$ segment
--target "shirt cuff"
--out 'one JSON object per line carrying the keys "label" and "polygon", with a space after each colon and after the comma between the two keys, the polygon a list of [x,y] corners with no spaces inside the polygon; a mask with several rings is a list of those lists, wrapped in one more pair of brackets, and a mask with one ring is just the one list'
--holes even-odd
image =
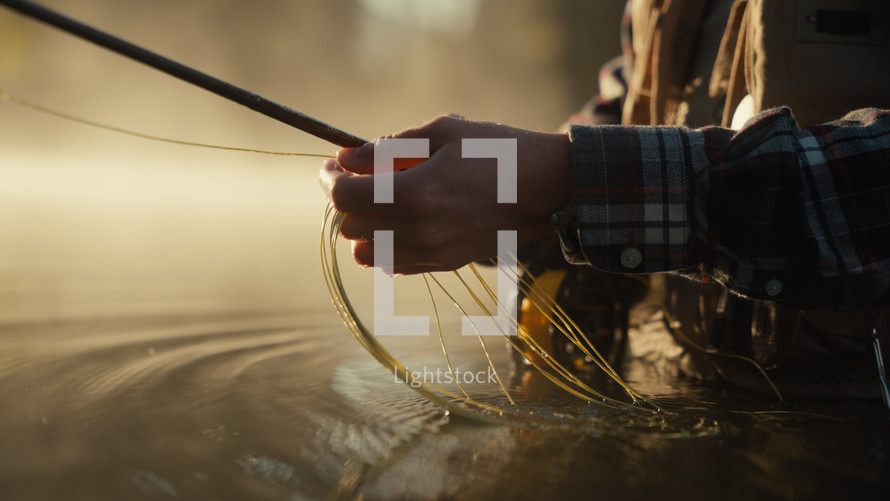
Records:
{"label": "shirt cuff", "polygon": [[692,166],[689,139],[684,129],[673,127],[573,126],[569,130],[576,180],[576,193],[573,205],[575,225],[566,225],[573,231],[572,235],[562,235],[566,257],[571,262],[585,262],[604,271],[624,273],[648,273],[681,270],[693,265],[689,242],[691,199],[689,178]]}

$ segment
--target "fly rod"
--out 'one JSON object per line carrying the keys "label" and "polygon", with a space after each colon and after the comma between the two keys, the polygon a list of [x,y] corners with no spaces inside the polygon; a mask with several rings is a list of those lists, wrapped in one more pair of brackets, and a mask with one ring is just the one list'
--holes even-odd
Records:
{"label": "fly rod", "polygon": [[367,141],[285,106],[153,52],[101,31],[27,0],[0,0],[2,5],[103,47],[119,54],[123,55],[240,104],[269,117],[301,130],[326,141],[342,147],[355,147],[364,145]]}

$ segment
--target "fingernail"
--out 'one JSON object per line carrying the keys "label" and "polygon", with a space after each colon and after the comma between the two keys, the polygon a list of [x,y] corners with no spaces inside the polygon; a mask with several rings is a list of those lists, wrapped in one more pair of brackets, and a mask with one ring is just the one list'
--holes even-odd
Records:
{"label": "fingernail", "polygon": [[348,166],[353,163],[362,161],[363,157],[367,161],[371,160],[368,156],[372,154],[374,146],[374,141],[363,144],[365,145],[354,148],[342,148],[337,153],[337,158],[344,166]]}
{"label": "fingernail", "polygon": [[348,165],[356,161],[360,156],[360,151],[364,146],[360,147],[354,148],[344,148],[339,150],[336,156],[338,161],[339,161],[344,165]]}
{"label": "fingernail", "polygon": [[336,160],[342,163],[347,163],[355,157],[355,152],[356,148],[341,148],[336,154]]}

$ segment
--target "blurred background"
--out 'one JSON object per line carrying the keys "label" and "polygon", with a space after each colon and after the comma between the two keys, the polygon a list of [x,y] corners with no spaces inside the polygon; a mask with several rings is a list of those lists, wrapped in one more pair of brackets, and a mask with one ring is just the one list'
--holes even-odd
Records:
{"label": "blurred background", "polygon": [[[318,242],[325,202],[316,179],[322,160],[220,151],[153,142],[76,124],[0,99],[0,499],[307,499],[444,498],[464,490],[471,499],[501,495],[509,484],[514,496],[530,491],[525,474],[501,475],[512,460],[513,429],[506,427],[448,427],[448,416],[387,374],[349,335],[330,302],[321,271]],[[447,112],[539,130],[553,130],[595,92],[599,64],[617,53],[621,0],[384,0],[268,1],[218,0],[44,0],[48,7],[371,140]],[[182,82],[0,7],[0,90],[71,115],[143,133],[189,141],[269,150],[333,154],[337,148]],[[534,469],[535,452],[517,455]],[[414,357],[427,364],[428,351]]]}
{"label": "blurred background", "polygon": [[[307,301],[327,307],[317,260],[316,241],[324,202],[315,178],[322,161],[214,151],[146,141],[78,125],[0,100],[0,322],[137,314],[288,310]],[[332,0],[326,1],[142,0],[45,0],[46,6],[370,140],[448,112],[538,130],[553,130],[596,92],[596,75],[602,63],[619,53],[618,30],[623,0]],[[0,87],[20,97],[83,118],[159,136],[231,146],[331,154],[337,148],[162,73],[0,8]]]}

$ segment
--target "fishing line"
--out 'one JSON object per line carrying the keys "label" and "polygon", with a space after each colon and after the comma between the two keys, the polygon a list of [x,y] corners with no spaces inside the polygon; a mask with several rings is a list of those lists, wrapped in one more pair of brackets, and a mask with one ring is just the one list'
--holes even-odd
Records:
{"label": "fishing line", "polygon": [[[675,320],[670,311],[665,301],[661,300],[659,302],[661,311],[664,317],[664,323],[668,330],[679,337],[691,347],[696,350],[706,355],[737,359],[748,363],[758,370],[761,375],[774,393],[779,401],[784,402],[786,401],[782,394],[760,363],[753,359],[739,354],[722,352],[715,349],[709,349],[701,346],[690,338],[681,327],[681,322]],[[646,282],[634,275],[628,275],[644,284]]]}
{"label": "fishing line", "polygon": [[[562,380],[558,385],[565,390],[590,402],[593,400],[592,396],[619,406],[624,403],[601,394],[588,386],[569,369],[556,361],[527,331],[517,318],[508,315],[508,319],[516,330],[519,339],[533,347],[533,349],[547,364],[553,370],[568,383],[579,388],[581,392],[587,391],[590,395],[584,395],[564,386]],[[523,283],[517,283],[525,297],[529,296],[528,288],[537,289],[536,293],[544,300],[535,306],[550,319],[551,325],[557,328],[560,332],[565,333],[565,326],[560,324],[567,316],[561,318],[556,315],[558,311],[558,305],[554,299],[546,295],[537,284],[533,277]],[[617,374],[600,355],[602,364],[600,368],[624,389],[636,404],[638,396],[643,402],[647,400],[632,390]],[[473,263],[467,265],[492,300],[496,302],[501,314],[508,314],[509,310],[497,300],[497,296],[487,283],[481,276]],[[470,293],[473,298],[488,316],[492,314],[455,270],[461,283]],[[522,350],[512,342],[511,336],[506,335],[506,340],[516,349]],[[579,347],[579,343],[572,341]],[[518,263],[514,256],[513,261]]]}
{"label": "fishing line", "polygon": [[91,127],[154,141],[189,146],[213,149],[244,152],[280,156],[291,156],[325,158],[335,158],[331,155],[306,153],[272,151],[257,149],[217,145],[167,138],[135,131],[90,120],[50,108],[19,97],[6,90],[0,89],[0,100],[11,102],[48,115]]}
{"label": "fishing line", "polygon": [[[422,277],[429,297],[431,301],[432,310],[433,309],[437,332],[439,340],[446,362],[450,374],[454,374],[454,368],[449,355],[444,339],[443,331],[437,306],[426,274],[423,274]],[[456,384],[466,398],[471,398],[458,379],[456,380]]]}
{"label": "fishing line", "polygon": [[[488,423],[528,426],[559,427],[575,424],[588,431],[619,435],[649,435],[665,438],[702,436],[717,433],[718,425],[714,421],[694,416],[689,412],[669,412],[650,399],[633,390],[595,349],[587,351],[603,365],[602,373],[623,388],[629,397],[629,402],[614,398],[597,391],[549,354],[547,350],[533,339],[519,320],[509,313],[474,265],[467,265],[475,280],[471,282],[457,271],[444,274],[425,273],[420,275],[430,300],[440,346],[449,371],[454,375],[455,369],[446,339],[447,333],[441,318],[442,310],[434,296],[434,291],[443,294],[463,318],[472,316],[444,280],[451,275],[455,280],[457,290],[469,295],[471,302],[489,316],[495,311],[506,315],[517,335],[503,334],[507,347],[519,353],[530,368],[513,367],[522,374],[540,375],[557,389],[577,398],[582,407],[578,413],[566,414],[566,403],[551,394],[537,396],[522,389],[523,382],[508,384],[503,380],[488,347],[474,324],[484,361],[494,373],[500,397],[490,391],[471,388],[456,381],[457,390],[453,391],[428,381],[414,378],[417,373],[397,359],[366,326],[358,313],[341,274],[337,253],[339,232],[344,216],[329,204],[325,212],[320,237],[320,253],[324,278],[331,298],[344,324],[360,345],[397,378],[428,399],[444,408],[447,412]],[[521,293],[528,297],[556,325],[579,345],[590,342],[577,326],[530,274],[516,281]],[[542,359],[541,364],[527,356],[521,343],[528,345]],[[486,305],[485,297],[495,302],[495,307]]]}
{"label": "fishing line", "polygon": [[744,361],[754,366],[768,384],[780,402],[785,402],[783,395],[766,372],[764,368],[755,360],[749,357],[732,353],[721,352],[714,349],[708,349],[701,346],[695,342],[679,328],[679,322],[675,320],[668,312],[664,304],[661,309],[665,319],[665,324],[669,330],[680,337],[690,346],[696,350],[707,355],[718,356],[736,359]]}
{"label": "fishing line", "polygon": [[[649,424],[633,430],[625,429],[620,421],[593,421],[599,431],[623,434],[654,434],[663,438],[698,436],[715,433],[717,429],[716,423],[699,420],[678,430],[663,423],[669,414],[652,400],[633,390],[608,363],[580,328],[560,306],[538,283],[526,266],[511,256],[525,275],[512,278],[521,292],[550,322],[554,329],[554,335],[563,335],[594,362],[612,380],[622,387],[630,398],[630,402],[621,401],[596,390],[555,359],[498,300],[497,296],[474,265],[467,266],[483,292],[477,293],[469,282],[457,271],[452,272],[460,285],[487,316],[493,314],[482,298],[487,297],[495,303],[495,309],[506,315],[517,336],[504,334],[508,348],[518,353],[530,367],[557,388],[585,402],[607,409],[647,413],[650,420],[637,418],[630,420]],[[564,425],[567,418],[557,407],[543,413],[540,402],[518,402],[503,379],[482,336],[476,333],[485,360],[495,376],[498,387],[508,405],[497,404],[490,396],[474,397],[464,385],[455,377],[458,393],[425,381],[419,385],[411,384],[414,372],[397,360],[374,336],[359,319],[343,283],[336,257],[336,245],[343,216],[329,205],[324,216],[320,247],[325,281],[331,298],[343,323],[363,348],[399,379],[425,397],[448,411],[486,423],[543,426]],[[272,151],[207,144],[156,136],[98,122],[35,103],[0,89],[0,100],[14,103],[39,112],[75,123],[149,140],[188,146],[271,155],[334,158],[330,155]],[[445,295],[462,316],[470,317],[466,309],[444,283],[431,274],[422,274],[435,320],[440,346],[450,374],[456,373],[445,339],[445,335],[431,282]],[[530,359],[523,347],[530,349],[543,363]]]}
{"label": "fishing line", "polygon": [[[556,333],[563,335],[580,350],[592,359],[603,373],[622,387],[630,398],[630,403],[607,397],[594,390],[550,355],[547,350],[524,329],[517,318],[507,315],[517,332],[517,336],[504,335],[509,345],[543,376],[565,391],[599,408],[639,413],[590,418],[599,425],[627,431],[624,427],[640,426],[637,434],[654,434],[660,437],[688,437],[715,433],[718,425],[700,418],[677,424],[666,421],[669,416],[684,418],[688,416],[667,413],[628,386],[610,366],[578,326],[538,284],[526,269],[526,278],[518,279],[517,286],[552,325]],[[341,147],[356,147],[365,144],[365,140],[280,104],[89,26],[27,0],[0,0],[1,4],[33,18],[159,70]],[[328,205],[323,220],[320,243],[323,275],[331,297],[344,324],[364,349],[406,384],[412,376],[411,372],[389,352],[362,323],[344,287],[337,258],[337,243],[344,216]],[[486,422],[528,424],[540,419],[541,414],[517,404],[498,374],[499,387],[511,406],[507,407],[480,397],[473,397],[459,384],[460,394],[427,382],[409,387],[449,411]],[[331,158],[330,155],[280,152],[215,145],[165,138],[95,122],[39,105],[0,90],[0,98],[51,115],[77,123],[155,141],[206,148],[274,155]],[[432,288],[426,277],[431,279],[463,315],[467,316],[463,307],[437,278],[428,273],[424,279],[437,321],[441,346],[449,368],[453,370]],[[486,282],[471,265],[472,270],[487,295],[495,300],[497,310],[504,310]],[[456,274],[475,302],[487,311],[480,297],[460,275]],[[488,349],[480,335],[482,348],[490,368],[497,373]],[[550,407],[550,414],[559,421],[574,418]],[[528,356],[520,341],[545,363],[539,364]],[[541,410],[540,402],[531,402]],[[611,421],[620,420],[618,428]]]}
{"label": "fishing line", "polygon": [[[518,353],[528,365],[561,390],[586,402],[614,409],[644,410],[665,413],[664,409],[652,400],[636,391],[622,379],[563,308],[539,286],[537,279],[526,266],[511,256],[524,275],[512,278],[521,292],[548,320],[554,328],[554,335],[562,335],[593,361],[600,370],[625,390],[632,402],[624,402],[607,396],[592,388],[565,366],[555,360],[544,346],[531,336],[520,322],[510,314],[506,316],[517,336],[504,334],[508,347]],[[321,248],[324,277],[331,297],[345,326],[370,354],[406,384],[411,382],[412,372],[388,352],[364,326],[358,318],[342,283],[335,255],[336,244],[343,215],[328,206],[324,217]],[[485,422],[528,425],[531,421],[541,422],[542,415],[535,416],[520,408],[508,389],[495,365],[484,339],[476,332],[482,351],[502,393],[510,404],[508,409],[472,397],[465,387],[455,378],[460,395],[437,385],[424,382],[418,387],[409,384],[413,389],[449,411]],[[335,158],[331,155],[273,151],[208,144],[156,136],[98,122],[35,103],[0,89],[0,99],[55,117],[91,127],[154,141],[204,148],[271,155],[325,158]],[[438,309],[430,281],[448,298],[463,316],[469,317],[466,310],[444,284],[431,274],[422,274],[423,280],[430,299],[440,344],[449,372],[454,375],[455,370],[447,347]],[[508,311],[474,265],[470,264],[468,268],[488,298],[495,302],[497,310],[505,315]],[[469,283],[455,270],[454,275],[476,304],[488,315],[493,314]],[[543,364],[530,359],[520,342],[542,360]],[[765,377],[781,400],[781,395],[764,372]],[[743,359],[757,366],[755,361],[737,356]],[[688,436],[683,432],[677,436]]]}
{"label": "fishing line", "polygon": [[146,65],[186,82],[190,83],[231,101],[341,147],[355,147],[364,144],[365,140],[257,94],[190,67],[66,16],[28,0],[0,0],[1,4],[22,14]]}

